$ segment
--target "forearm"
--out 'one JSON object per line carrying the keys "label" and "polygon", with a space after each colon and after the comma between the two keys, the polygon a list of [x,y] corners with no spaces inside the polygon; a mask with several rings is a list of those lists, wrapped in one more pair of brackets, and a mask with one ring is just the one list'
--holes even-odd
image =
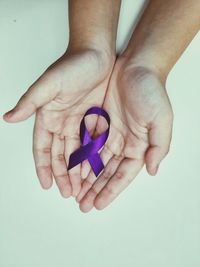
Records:
{"label": "forearm", "polygon": [[138,65],[148,67],[159,74],[163,80],[165,80],[170,70],[198,31],[200,26],[200,1],[192,0],[167,0],[169,1],[151,0],[149,3],[132,37],[127,48],[123,54],[124,58],[129,58],[133,66]]}
{"label": "forearm", "polygon": [[121,1],[119,0],[81,0],[69,0],[69,26],[70,30],[69,47],[67,47],[71,50],[92,49],[102,50],[108,53],[115,54],[115,48],[117,28],[120,6]]}

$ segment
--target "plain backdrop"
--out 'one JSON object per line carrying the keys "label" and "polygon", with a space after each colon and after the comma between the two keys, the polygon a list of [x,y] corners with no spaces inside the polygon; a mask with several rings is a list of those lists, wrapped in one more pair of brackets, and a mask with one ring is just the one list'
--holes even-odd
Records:
{"label": "plain backdrop", "polygon": [[[86,214],[82,213],[73,198],[65,199],[61,197],[55,185],[48,191],[42,190],[35,172],[32,154],[32,135],[34,115],[29,120],[16,124],[9,124],[0,119],[0,267],[41,267],[45,266],[102,267],[150,267],[200,267],[200,261],[200,165],[199,161],[200,141],[200,89],[199,85],[200,69],[200,35],[197,35],[172,70],[167,81],[167,88],[175,114],[172,143],[169,155],[163,162],[156,177],[150,177],[144,169],[126,190],[108,207],[104,211],[93,210]],[[66,48],[68,37],[67,0],[0,0],[0,115],[11,108],[32,83],[37,79],[46,68],[62,55]],[[144,1],[123,0],[118,33],[117,47],[118,52],[122,50],[130,35],[131,28],[135,26],[139,16],[144,7]]]}

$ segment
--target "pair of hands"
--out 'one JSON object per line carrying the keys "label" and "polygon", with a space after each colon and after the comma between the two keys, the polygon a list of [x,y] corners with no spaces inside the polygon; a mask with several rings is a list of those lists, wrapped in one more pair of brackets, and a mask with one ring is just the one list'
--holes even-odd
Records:
{"label": "pair of hands", "polygon": [[[168,152],[171,138],[173,115],[170,103],[164,85],[156,74],[143,66],[132,66],[129,60],[122,56],[117,59],[97,50],[88,49],[77,52],[68,51],[47,69],[43,74],[27,91],[20,99],[14,109],[4,114],[4,119],[8,122],[18,122],[26,119],[36,112],[33,139],[33,152],[37,174],[42,187],[46,189],[50,188],[54,179],[63,197],[74,196],[79,204],[82,211],[87,212],[94,206],[98,209],[102,209],[112,202],[116,197],[134,178],[145,164],[149,175],[155,175],[161,161]],[[105,166],[101,174],[96,178],[87,160],[68,171],[67,167],[70,154],[80,147],[79,129],[81,120],[85,112],[92,106],[98,106],[103,108],[109,113],[111,120],[110,133],[105,145],[99,153]],[[96,136],[106,128],[104,118],[93,115],[86,118],[86,126],[92,136]]]}

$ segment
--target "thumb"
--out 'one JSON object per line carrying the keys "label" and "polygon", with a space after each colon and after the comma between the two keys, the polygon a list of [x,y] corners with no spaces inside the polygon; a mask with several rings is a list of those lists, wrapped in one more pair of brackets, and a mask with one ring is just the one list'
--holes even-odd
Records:
{"label": "thumb", "polygon": [[51,83],[48,83],[46,79],[44,82],[44,78],[40,77],[22,96],[19,100],[14,108],[3,115],[3,119],[8,122],[19,122],[25,120],[30,117],[33,113],[35,113],[38,108],[48,103],[49,102],[56,96],[57,92],[52,89],[54,88],[51,88]]}
{"label": "thumb", "polygon": [[158,122],[151,127],[149,131],[149,141],[150,145],[145,155],[146,168],[149,174],[152,175],[156,175],[157,171],[158,171],[159,165],[166,155],[168,154],[170,146],[172,133],[172,118],[165,121],[166,122],[158,123]]}

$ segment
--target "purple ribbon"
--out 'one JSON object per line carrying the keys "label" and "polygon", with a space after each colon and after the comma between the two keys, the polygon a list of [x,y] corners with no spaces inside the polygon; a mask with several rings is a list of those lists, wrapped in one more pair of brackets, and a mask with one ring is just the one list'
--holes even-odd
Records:
{"label": "purple ribbon", "polygon": [[[80,125],[80,133],[81,147],[72,153],[71,154],[69,160],[68,170],[69,170],[77,165],[83,161],[87,159],[88,160],[90,164],[92,169],[97,177],[102,170],[104,169],[104,165],[102,161],[98,152],[100,149],[105,143],[107,139],[109,134],[110,122],[110,118],[107,112],[103,109],[99,107],[90,107],[92,108],[88,109],[83,118]],[[85,124],[85,116],[89,115],[91,114],[95,114],[103,116],[106,120],[108,124],[108,127],[106,131],[101,134],[101,135],[94,139],[91,138]]]}

